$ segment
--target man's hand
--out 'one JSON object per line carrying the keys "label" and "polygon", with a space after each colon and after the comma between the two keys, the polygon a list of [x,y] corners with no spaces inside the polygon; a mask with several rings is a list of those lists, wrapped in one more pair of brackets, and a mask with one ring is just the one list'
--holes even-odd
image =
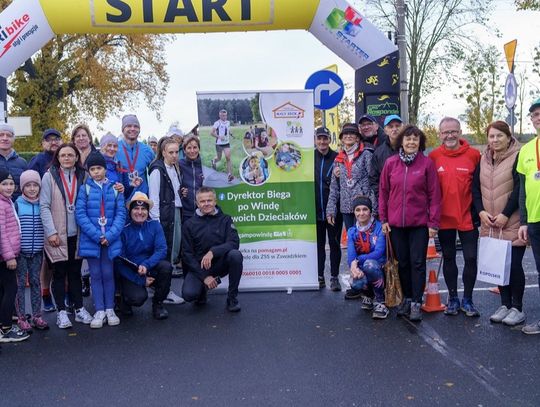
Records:
{"label": "man's hand", "polygon": [[123,194],[125,189],[123,184],[118,182],[116,182],[113,186],[113,187],[118,193]]}
{"label": "man's hand", "polygon": [[334,216],[330,215],[328,216],[327,217],[327,221],[330,225],[334,226],[335,224],[335,220]]}
{"label": "man's hand", "polygon": [[60,245],[60,239],[58,233],[51,235],[48,239],[49,244],[53,247],[59,247]]}
{"label": "man's hand", "polygon": [[146,275],[147,271],[147,268],[145,266],[141,265],[138,268],[138,274],[142,276],[142,275]]}
{"label": "man's hand", "polygon": [[333,170],[333,175],[337,178],[341,177],[340,176],[340,170],[339,166],[335,166]]}
{"label": "man's hand", "polygon": [[528,239],[528,227],[527,225],[523,225],[519,227],[518,234],[518,238],[524,241],[527,241]]}
{"label": "man's hand", "polygon": [[109,246],[109,242],[108,241],[105,237],[101,237],[100,242],[101,245],[104,246]]}
{"label": "man's hand", "polygon": [[186,196],[187,198],[188,192],[188,188],[184,187],[180,189],[181,196],[185,198]]}
{"label": "man's hand", "polygon": [[15,270],[17,266],[17,262],[16,259],[6,260],[6,265],[7,269],[11,270]]}
{"label": "man's hand", "polygon": [[209,270],[211,266],[212,258],[213,260],[213,255],[212,251],[208,251],[208,253],[202,258],[201,263],[201,268],[205,270]]}
{"label": "man's hand", "polygon": [[155,278],[151,277],[146,277],[146,287],[148,287],[152,285],[155,280]]}
{"label": "man's hand", "polygon": [[209,290],[214,289],[218,286],[218,284],[216,280],[213,276],[207,276],[203,281]]}

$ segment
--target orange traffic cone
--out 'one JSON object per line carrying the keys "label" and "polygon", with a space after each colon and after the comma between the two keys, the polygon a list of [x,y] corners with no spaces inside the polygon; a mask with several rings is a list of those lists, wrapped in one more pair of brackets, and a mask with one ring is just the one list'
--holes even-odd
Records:
{"label": "orange traffic cone", "polygon": [[496,286],[497,287],[493,287],[489,289],[490,292],[496,294],[500,294],[500,291],[498,287]]}
{"label": "orange traffic cone", "polygon": [[437,312],[442,311],[446,308],[441,302],[438,283],[435,270],[430,270],[429,274],[427,294],[425,303],[421,307],[423,311],[430,312]]}
{"label": "orange traffic cone", "polygon": [[341,239],[341,248],[347,248],[347,231],[344,229],[343,228]]}
{"label": "orange traffic cone", "polygon": [[434,238],[430,238],[428,243],[427,254],[427,259],[433,259],[438,258],[441,256],[437,253],[436,248]]}

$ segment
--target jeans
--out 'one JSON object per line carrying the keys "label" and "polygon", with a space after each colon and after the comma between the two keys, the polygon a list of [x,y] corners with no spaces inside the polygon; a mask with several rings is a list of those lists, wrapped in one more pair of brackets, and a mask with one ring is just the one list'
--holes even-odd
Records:
{"label": "jeans", "polygon": [[375,260],[366,260],[360,268],[365,275],[359,279],[352,279],[351,288],[357,291],[366,291],[368,285],[373,289],[375,296],[375,301],[381,303],[385,302],[384,290],[385,286],[384,281],[384,275],[381,264]]}
{"label": "jeans", "polygon": [[6,262],[1,260],[0,265],[0,327],[7,328],[12,326],[12,316],[15,310],[15,300],[17,292],[17,287],[16,274],[15,270],[9,270],[6,266]]}
{"label": "jeans", "polygon": [[70,300],[74,305],[75,309],[83,308],[82,291],[81,269],[82,259],[76,259],[77,236],[68,237],[68,260],[53,263],[53,279],[52,286],[54,298],[58,311],[66,310],[64,302],[66,292],[65,285],[66,275],[68,280],[68,291]]}
{"label": "jeans", "polygon": [[443,273],[450,297],[458,297],[457,288],[458,270],[456,262],[456,234],[459,233],[463,254],[465,264],[464,265],[462,279],[464,287],[464,298],[472,299],[473,291],[477,275],[477,262],[478,240],[479,234],[477,228],[470,231],[457,231],[454,229],[449,229],[439,230],[438,235],[443,254]]}
{"label": "jeans", "polygon": [[113,261],[109,259],[107,246],[101,246],[100,254],[100,258],[86,258],[89,266],[91,289],[96,312],[114,308],[114,299],[115,287],[113,265]]}
{"label": "jeans", "polygon": [[538,278],[539,286],[540,288],[540,221],[535,223],[528,223],[528,231],[529,239],[533,253],[538,274]]}
{"label": "jeans", "polygon": [[341,260],[341,249],[340,244],[342,225],[343,221],[340,213],[338,213],[335,218],[335,224],[333,225],[329,224],[326,220],[322,221],[318,220],[316,224],[317,238],[317,243],[318,277],[324,277],[324,272],[326,257],[326,251],[325,246],[327,235],[328,237],[328,242],[330,250],[330,268],[332,277],[337,277],[339,274],[339,268]]}
{"label": "jeans", "polygon": [[17,315],[22,318],[25,314],[25,294],[27,277],[30,286],[32,313],[33,317],[37,317],[41,316],[41,289],[40,278],[41,266],[43,258],[43,251],[29,255],[21,254],[17,260],[17,268],[16,272],[18,289],[15,303]]}
{"label": "jeans", "polygon": [[505,286],[499,286],[501,300],[501,304],[509,308],[513,307],[517,309],[521,312],[522,310],[522,302],[525,286],[525,276],[522,264],[522,261],[526,250],[526,246],[512,246],[511,257],[511,264],[509,285]]}

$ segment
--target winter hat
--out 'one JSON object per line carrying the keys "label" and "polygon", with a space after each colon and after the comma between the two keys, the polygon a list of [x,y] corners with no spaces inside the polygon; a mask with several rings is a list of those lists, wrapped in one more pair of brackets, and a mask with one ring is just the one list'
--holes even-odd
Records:
{"label": "winter hat", "polygon": [[102,154],[96,151],[92,151],[89,155],[86,161],[86,165],[87,169],[89,169],[94,166],[100,166],[104,168],[106,168],[106,163],[105,159]]}
{"label": "winter hat", "polygon": [[148,210],[152,208],[153,206],[153,201],[149,199],[147,195],[144,193],[140,192],[136,192],[132,197],[130,201],[127,203],[130,213],[133,208],[138,207],[143,207],[147,209]]}
{"label": "winter hat", "polygon": [[42,137],[43,140],[47,140],[49,136],[54,136],[60,138],[61,138],[61,133],[57,130],[53,128],[49,128],[44,131]]}
{"label": "winter hat", "polygon": [[157,143],[158,141],[156,137],[152,135],[150,136],[149,136],[147,140],[148,144],[152,143],[153,142]]}
{"label": "winter hat", "polygon": [[177,136],[183,137],[184,136],[184,132],[176,126],[171,126],[169,129],[168,134],[167,132],[166,137]]}
{"label": "winter hat", "polygon": [[2,168],[1,170],[0,168],[0,183],[7,179],[12,179],[13,181],[13,177],[10,172],[6,169]]}
{"label": "winter hat", "polygon": [[122,121],[122,132],[126,126],[130,125],[134,125],[140,128],[140,124],[138,119],[136,115],[132,114],[128,114],[128,115],[123,116]]}
{"label": "winter hat", "polygon": [[353,123],[348,123],[344,124],[340,133],[339,136],[340,140],[342,138],[343,134],[347,133],[352,134],[350,133],[357,135],[357,137],[360,137],[360,133],[357,125]]}
{"label": "winter hat", "polygon": [[107,132],[101,139],[100,144],[102,147],[107,145],[108,144],[118,144],[118,140],[116,136],[114,136],[111,132]]}
{"label": "winter hat", "polygon": [[0,132],[9,132],[13,135],[15,135],[14,127],[6,123],[0,123]]}
{"label": "winter hat", "polygon": [[369,208],[370,212],[372,211],[372,203],[370,198],[366,196],[357,196],[353,201],[353,211],[357,206],[361,206],[359,205],[365,206]]}
{"label": "winter hat", "polygon": [[36,183],[41,187],[41,179],[38,172],[34,170],[26,170],[20,174],[20,188],[21,192],[24,189],[25,185],[31,182],[35,182]]}

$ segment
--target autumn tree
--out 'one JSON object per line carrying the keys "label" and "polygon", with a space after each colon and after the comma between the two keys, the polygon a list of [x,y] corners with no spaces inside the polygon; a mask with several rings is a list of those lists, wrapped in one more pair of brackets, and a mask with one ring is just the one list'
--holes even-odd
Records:
{"label": "autumn tree", "polygon": [[535,10],[540,11],[540,1],[538,0],[515,0],[515,3],[518,10]]}

